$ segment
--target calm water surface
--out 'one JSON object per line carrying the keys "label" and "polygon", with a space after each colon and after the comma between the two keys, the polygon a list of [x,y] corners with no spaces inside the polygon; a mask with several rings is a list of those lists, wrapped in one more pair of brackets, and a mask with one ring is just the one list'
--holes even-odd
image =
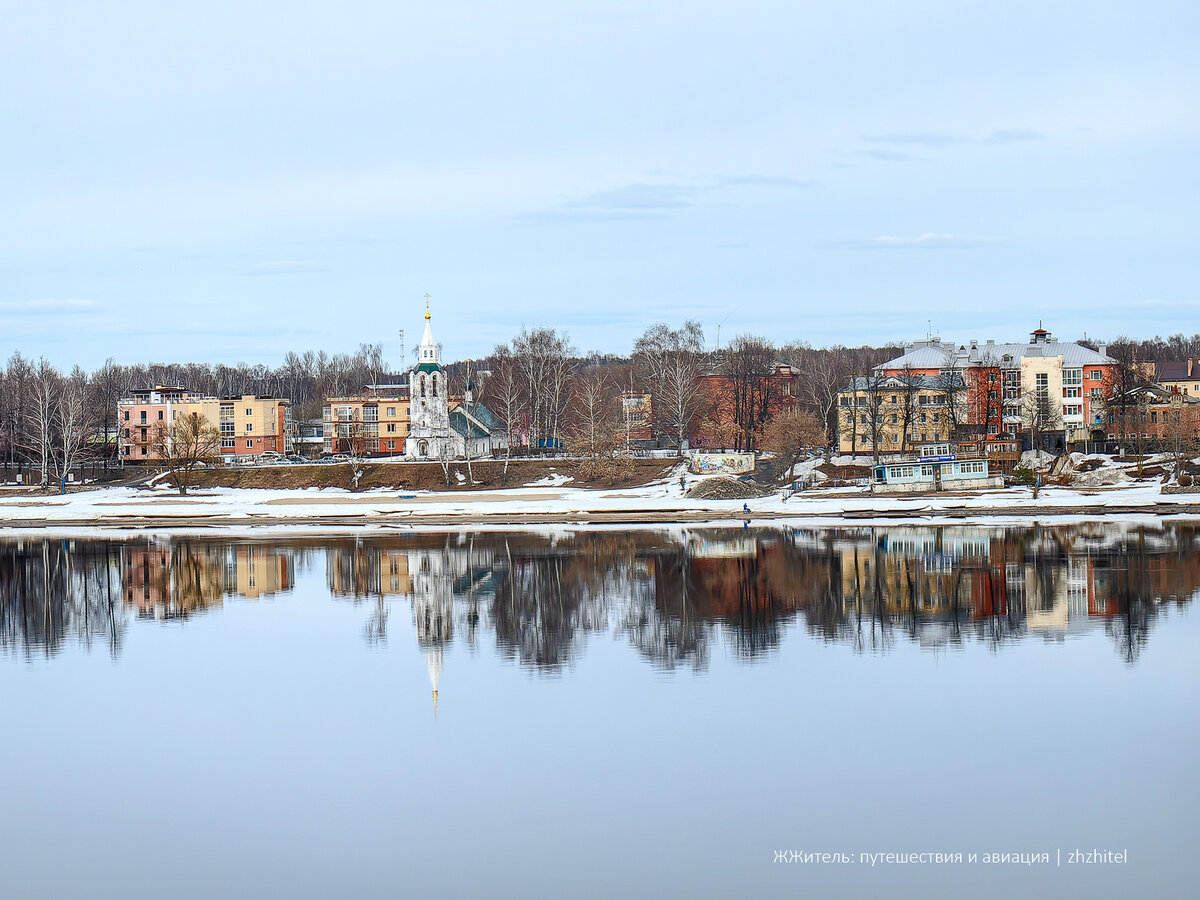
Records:
{"label": "calm water surface", "polygon": [[[418,534],[391,538],[254,540],[182,537],[0,541],[0,685],[5,725],[0,746],[0,897],[402,897],[1197,896],[1200,631],[1191,605],[1200,595],[1200,530],[1193,526],[1091,525],[1045,528],[904,527],[833,530],[700,530]],[[869,864],[859,853],[963,853],[963,863]],[[854,863],[776,862],[777,851],[842,853]],[[1070,864],[1074,849],[1126,851],[1126,863]],[[983,862],[986,854],[1048,854],[1049,863]]]}

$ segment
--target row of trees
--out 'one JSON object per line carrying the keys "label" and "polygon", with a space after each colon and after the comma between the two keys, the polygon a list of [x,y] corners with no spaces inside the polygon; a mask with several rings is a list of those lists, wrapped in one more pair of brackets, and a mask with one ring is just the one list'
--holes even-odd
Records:
{"label": "row of trees", "polygon": [[[509,445],[527,442],[532,451],[569,449],[604,467],[646,429],[659,445],[680,448],[698,426],[722,447],[787,451],[802,439],[805,446],[823,444],[837,438],[838,393],[853,379],[878,380],[873,367],[901,352],[901,346],[814,348],[800,341],[777,345],[762,337],[743,334],[718,351],[706,349],[703,328],[694,320],[677,327],[656,323],[636,338],[630,356],[579,355],[567,334],[552,328],[526,329],[473,365],[472,389],[509,427]],[[8,472],[15,465],[36,470],[43,484],[62,477],[90,455],[107,466],[114,458],[118,400],[135,388],[178,384],[198,393],[225,397],[249,394],[290,398],[295,420],[317,418],[326,398],[357,393],[365,384],[402,383],[407,376],[391,371],[380,343],[364,343],[353,353],[328,355],[324,351],[288,352],[279,366],[189,363],[120,365],[110,360],[91,374],[76,366],[68,374],[15,352],[0,373],[0,461]],[[1121,338],[1107,345],[1106,352],[1117,360],[1109,392],[1135,443],[1148,431],[1133,426],[1142,412],[1128,400],[1158,359],[1200,356],[1200,335],[1140,341]],[[946,375],[944,414],[952,428],[964,421],[990,421],[1001,416],[1002,389],[974,393],[995,408],[967,411],[961,401],[966,385]],[[1037,430],[1055,431],[1053,404],[1028,414]],[[869,410],[862,441],[877,446],[877,410]],[[467,387],[468,366],[459,362],[448,367],[460,392]],[[905,435],[909,433],[916,389],[904,392]],[[774,374],[776,365],[790,366],[791,375],[783,379]],[[649,395],[651,403],[642,406],[638,398]],[[1022,398],[1036,407],[1037,398]]]}

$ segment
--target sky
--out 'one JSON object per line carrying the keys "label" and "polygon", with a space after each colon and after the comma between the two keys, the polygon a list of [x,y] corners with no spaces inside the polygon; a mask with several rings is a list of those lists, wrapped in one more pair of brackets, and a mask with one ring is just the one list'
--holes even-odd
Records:
{"label": "sky", "polygon": [[1192,2],[761,2],[269,3],[141,4],[110,2],[9,5],[0,44],[0,346],[61,365],[191,360],[277,364],[288,350],[344,352],[377,340],[395,365],[419,339],[427,291],[445,358],[479,357],[526,326],[565,329],[580,352],[628,353],[635,336],[655,321],[701,320],[711,347],[743,332],[816,345],[878,343],[922,338],[1020,340],[1040,322],[1063,339],[1200,332],[1200,236],[1200,6]]}

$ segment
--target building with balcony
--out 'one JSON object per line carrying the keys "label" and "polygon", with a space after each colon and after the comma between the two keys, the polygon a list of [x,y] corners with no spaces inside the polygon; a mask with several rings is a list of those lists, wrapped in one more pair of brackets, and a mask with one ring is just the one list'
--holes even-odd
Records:
{"label": "building with balcony", "polygon": [[1095,350],[1077,343],[1060,341],[1039,325],[1027,342],[998,344],[991,340],[960,345],[931,338],[908,345],[902,355],[881,364],[876,370],[879,374],[940,377],[958,373],[965,386],[965,416],[957,422],[974,437],[986,440],[1037,434],[1044,449],[1061,450],[1104,437],[1097,417],[1111,388],[1116,361],[1107,355],[1103,344]]}
{"label": "building with balcony", "polygon": [[410,431],[410,404],[407,389],[392,385],[368,385],[359,397],[328,398],[323,409],[323,453],[362,456],[403,456]]}
{"label": "building with balcony", "polygon": [[195,414],[219,429],[221,434],[220,453],[224,459],[254,459],[269,451],[285,455],[293,451],[290,401],[277,398],[260,398],[253,395],[221,398],[194,393],[182,387],[159,387],[132,391],[118,402],[119,453],[123,460],[129,462],[156,462],[162,458],[161,450],[164,440],[170,445],[172,427],[179,417]]}

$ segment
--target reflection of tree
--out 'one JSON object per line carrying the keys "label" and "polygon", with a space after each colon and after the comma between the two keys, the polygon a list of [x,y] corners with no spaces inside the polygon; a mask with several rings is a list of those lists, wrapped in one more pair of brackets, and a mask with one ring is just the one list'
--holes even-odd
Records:
{"label": "reflection of tree", "polygon": [[1091,628],[1109,633],[1126,661],[1137,661],[1164,604],[1189,602],[1200,584],[1199,528],[1173,523],[1157,529],[1108,524],[1031,528],[905,527],[802,530],[696,529],[677,536],[651,532],[582,532],[570,534],[431,534],[287,545],[180,538],[173,540],[0,542],[0,650],[54,654],[69,640],[88,647],[101,638],[118,653],[130,609],[142,618],[184,618],[238,595],[256,598],[292,589],[295,571],[323,553],[330,593],[368,606],[363,631],[368,643],[385,643],[392,598],[411,602],[414,630],[436,683],[444,652],[457,635],[473,648],[490,629],[500,655],[551,673],[571,664],[591,633],[613,632],[657,668],[706,668],[714,640],[723,640],[739,658],[756,658],[778,647],[792,622],[801,620],[810,635],[864,652],[887,652],[903,640],[931,648],[976,641],[994,649],[1032,634],[1053,641]]}
{"label": "reflection of tree", "polygon": [[103,639],[111,655],[119,655],[126,628],[126,618],[122,610],[119,567],[119,544],[107,541],[69,544],[59,539],[29,542],[0,542],[0,649],[32,656],[36,654],[53,655],[69,640],[91,649],[95,639]]}
{"label": "reflection of tree", "polygon": [[[645,571],[637,573],[630,586],[629,601],[623,614],[618,618],[616,626],[642,656],[661,669],[670,670],[686,665],[698,671],[707,667],[710,650],[709,632],[712,626],[697,614],[687,578],[682,576],[690,561],[686,549],[681,553],[661,553],[645,560]],[[674,596],[657,597],[655,587],[662,579],[680,585]]]}
{"label": "reflection of tree", "polygon": [[1106,629],[1123,660],[1129,664],[1136,662],[1147,641],[1150,627],[1157,614],[1156,600],[1159,596],[1152,585],[1152,572],[1154,561],[1148,558],[1145,532],[1141,529],[1134,539],[1127,542],[1110,560],[1110,598],[1114,607],[1106,622]]}
{"label": "reflection of tree", "polygon": [[561,553],[543,553],[515,550],[508,541],[504,547],[508,565],[507,578],[500,584],[491,608],[491,619],[500,653],[541,669],[558,670],[571,661],[578,650],[577,641],[589,630],[602,630],[607,624],[604,583],[611,570],[601,565],[585,566]]}

